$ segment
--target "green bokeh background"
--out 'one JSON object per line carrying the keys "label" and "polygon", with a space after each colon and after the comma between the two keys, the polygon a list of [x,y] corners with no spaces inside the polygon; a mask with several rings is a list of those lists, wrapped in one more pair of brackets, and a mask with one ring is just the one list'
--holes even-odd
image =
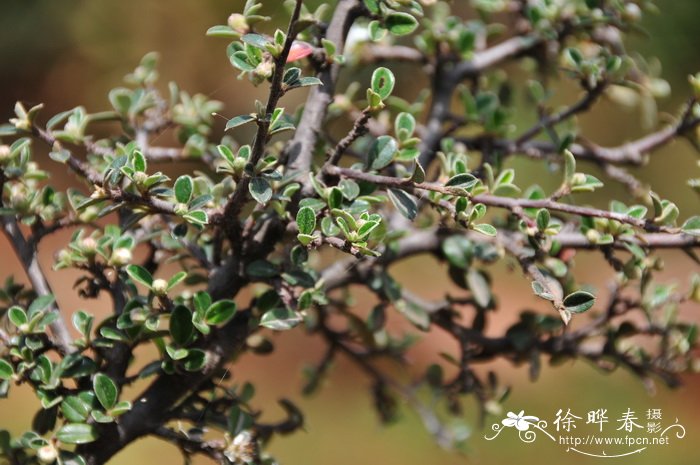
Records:
{"label": "green bokeh background", "polygon": [[[271,420],[283,412],[274,404],[282,395],[298,402],[307,414],[306,431],[273,441],[271,449],[283,464],[349,464],[363,463],[392,465],[445,464],[517,464],[554,463],[591,464],[612,460],[625,464],[697,465],[698,461],[700,378],[688,374],[683,387],[672,392],[660,385],[655,395],[649,395],[638,381],[622,370],[608,376],[581,362],[552,369],[544,366],[538,383],[529,382],[526,368],[498,362],[482,369],[494,369],[514,389],[502,412],[524,410],[551,422],[558,408],[570,408],[581,417],[590,409],[608,408],[612,430],[617,416],[629,406],[642,418],[648,408],[663,408],[665,425],[676,419],[686,427],[687,437],[624,459],[595,459],[573,454],[541,437],[532,445],[522,444],[511,430],[490,443],[482,438],[502,416],[489,417],[484,428],[480,429],[473,402],[466,402],[465,417],[472,426],[472,437],[464,454],[441,450],[424,430],[418,417],[408,408],[402,408],[403,421],[388,427],[380,426],[371,407],[368,379],[341,359],[321,392],[308,400],[299,394],[302,367],[320,358],[322,345],[298,331],[276,337],[278,352],[272,357],[246,356],[232,368],[235,381],[258,380],[257,404]],[[47,116],[82,103],[92,112],[108,107],[106,95],[146,52],[160,51],[163,81],[176,80],[184,90],[204,93],[225,103],[224,115],[234,115],[250,111],[252,97],[264,98],[264,86],[256,90],[246,81],[238,81],[224,54],[225,41],[204,37],[204,31],[240,8],[241,1],[215,0],[2,0],[0,7],[0,117],[7,118],[15,101],[45,102]],[[662,75],[674,88],[672,96],[657,103],[662,110],[675,113],[688,95],[687,75],[700,70],[698,19],[700,15],[700,0],[658,0],[662,14],[644,20],[649,37],[635,36],[628,41],[628,48],[646,56],[658,56],[663,64]],[[696,197],[685,184],[685,178],[700,176],[696,154],[682,141],[656,152],[649,166],[635,171],[643,181],[652,182],[661,196],[677,202],[684,217],[700,213]],[[642,134],[638,112],[621,110],[607,102],[601,102],[594,115],[581,118],[584,135],[602,144],[616,145]],[[501,308],[491,323],[494,332],[512,323],[523,308],[547,309],[532,296],[526,281],[503,265],[494,269]],[[433,262],[419,257],[394,269],[397,278],[423,296],[439,298],[451,287]],[[177,449],[153,439],[144,439],[130,447],[110,462],[115,465],[179,462]],[[30,392],[15,389],[9,400],[0,401],[0,425],[18,433],[30,428],[30,413],[38,407]],[[455,345],[433,333],[422,340],[411,354],[412,373],[420,373],[442,351],[455,351]],[[48,272],[63,308],[103,311],[101,302],[80,302],[70,289],[76,274]],[[576,258],[579,280],[603,290],[610,275],[599,256],[583,254]],[[519,169],[517,183],[524,187],[535,180],[550,189],[559,182],[542,164],[518,159],[511,163]],[[676,280],[687,287],[687,276],[698,268],[680,253],[669,253],[662,281]],[[50,269],[53,252],[67,239],[68,233],[54,236],[41,250],[44,269]],[[401,82],[406,73],[397,73],[402,97],[410,98],[420,90],[420,83]],[[624,190],[612,184],[601,196],[586,200],[603,205],[607,196],[626,197]],[[0,280],[11,272],[24,279],[15,259],[7,259],[0,269]],[[280,1],[266,0],[267,13],[282,21]],[[53,182],[62,187],[74,181],[55,166]],[[556,97],[563,102],[577,98],[567,87]],[[698,308],[685,307],[682,311],[697,321]],[[0,253],[11,256],[6,242],[0,238]],[[526,108],[520,121],[532,120]],[[358,308],[368,304],[360,298]]]}

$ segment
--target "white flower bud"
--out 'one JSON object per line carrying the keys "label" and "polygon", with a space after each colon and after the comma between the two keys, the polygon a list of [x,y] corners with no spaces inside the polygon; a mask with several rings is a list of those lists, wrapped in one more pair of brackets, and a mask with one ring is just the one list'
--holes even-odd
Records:
{"label": "white flower bud", "polygon": [[8,161],[12,158],[10,156],[11,154],[11,150],[9,146],[4,144],[0,146],[0,163],[3,163]]}
{"label": "white flower bud", "polygon": [[235,31],[242,34],[249,32],[249,27],[246,19],[244,15],[237,13],[232,13],[228,18],[227,24]]}
{"label": "white flower bud", "polygon": [[58,451],[53,444],[49,444],[42,447],[37,450],[37,457],[41,463],[48,464],[55,462],[58,456]]}
{"label": "white flower bud", "polygon": [[144,172],[138,171],[133,174],[132,178],[135,183],[139,185],[140,185],[144,184],[148,177],[148,175]]}
{"label": "white flower bud", "polygon": [[153,292],[157,295],[162,296],[166,295],[168,288],[168,282],[163,279],[158,279],[154,280],[151,287]]}
{"label": "white flower bud", "polygon": [[129,264],[133,258],[132,253],[128,248],[118,248],[113,251],[110,259],[110,263],[115,266],[119,267],[124,266]]}
{"label": "white flower bud", "polygon": [[80,247],[85,254],[90,255],[94,255],[97,250],[97,241],[91,237],[83,238],[80,243]]}

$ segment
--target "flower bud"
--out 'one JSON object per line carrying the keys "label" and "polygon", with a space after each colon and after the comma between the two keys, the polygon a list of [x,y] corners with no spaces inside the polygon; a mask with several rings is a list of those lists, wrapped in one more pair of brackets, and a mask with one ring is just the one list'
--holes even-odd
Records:
{"label": "flower bud", "polygon": [[632,3],[626,3],[624,11],[623,18],[629,21],[635,21],[633,22],[639,21],[642,17],[642,11],[640,7],[636,4]]}
{"label": "flower bud", "polygon": [[159,296],[163,296],[167,294],[168,286],[168,282],[163,279],[157,279],[153,281],[151,288],[154,293],[155,294]]}
{"label": "flower bud", "polygon": [[119,267],[124,266],[129,264],[133,258],[132,253],[128,248],[116,248],[112,253],[110,260],[110,264]]}
{"label": "flower bud", "polygon": [[132,178],[134,182],[138,185],[143,185],[149,176],[144,172],[138,171],[134,173]]}
{"label": "flower bud", "polygon": [[575,173],[572,179],[572,184],[573,186],[577,186],[585,184],[586,180],[586,175],[583,173]]}
{"label": "flower bud", "polygon": [[0,164],[4,164],[10,161],[11,159],[11,150],[9,146],[4,144],[0,146]]}
{"label": "flower bud", "polygon": [[85,255],[94,255],[97,250],[97,241],[91,237],[83,238],[80,243],[80,247]]}
{"label": "flower bud", "polygon": [[597,230],[593,229],[588,229],[585,234],[587,239],[591,242],[593,243],[597,243],[600,239],[601,235]]}
{"label": "flower bud", "polygon": [[89,223],[98,219],[98,216],[100,211],[97,206],[92,205],[87,207],[80,213],[78,217],[80,221],[85,223]]}
{"label": "flower bud", "polygon": [[174,210],[176,214],[180,216],[186,214],[189,210],[187,205],[183,203],[179,203],[175,205]]}
{"label": "flower bud", "polygon": [[228,26],[232,28],[235,31],[241,34],[245,34],[249,32],[249,28],[246,17],[244,15],[237,13],[232,13],[228,18],[227,22]]}
{"label": "flower bud", "polygon": [[47,445],[43,446],[37,450],[37,457],[40,462],[44,464],[50,464],[56,461],[58,457],[58,451],[52,443]]}
{"label": "flower bud", "polygon": [[254,75],[261,81],[262,81],[271,77],[274,71],[274,63],[270,60],[264,60],[254,69]]}

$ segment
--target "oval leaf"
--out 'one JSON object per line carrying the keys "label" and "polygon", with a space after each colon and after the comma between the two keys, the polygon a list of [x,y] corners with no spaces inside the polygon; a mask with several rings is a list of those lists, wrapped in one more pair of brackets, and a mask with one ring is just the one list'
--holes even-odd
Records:
{"label": "oval leaf", "polygon": [[211,305],[206,312],[205,317],[206,323],[212,325],[220,325],[227,322],[235,315],[237,308],[235,302],[228,300],[221,300]]}
{"label": "oval leaf", "polygon": [[395,76],[390,70],[384,67],[380,67],[375,70],[372,76],[371,85],[371,89],[380,96],[383,101],[391,95],[395,85]]}
{"label": "oval leaf", "polygon": [[369,150],[367,163],[369,168],[375,170],[380,170],[391,163],[398,149],[398,145],[395,139],[389,136],[381,136],[375,140]]}
{"label": "oval leaf", "polygon": [[118,396],[118,390],[116,385],[109,376],[99,373],[93,378],[93,389],[100,404],[107,410],[113,407],[116,403]]}
{"label": "oval leaf", "polygon": [[286,308],[276,308],[278,309],[273,309],[265,313],[261,318],[260,325],[278,331],[291,329],[298,325],[302,321],[302,317],[296,312]]}
{"label": "oval leaf", "polygon": [[150,289],[152,285],[153,281],[153,277],[149,271],[142,267],[137,265],[130,265],[126,267],[126,273],[130,276],[132,280],[142,284]]}
{"label": "oval leaf", "polygon": [[83,423],[75,423],[71,424],[68,424],[64,426],[56,432],[56,438],[63,443],[72,444],[83,444],[92,442],[96,440],[98,436],[95,427],[91,425]]}
{"label": "oval leaf", "polygon": [[307,206],[299,209],[296,218],[296,222],[300,233],[306,235],[310,235],[314,231],[316,224],[316,217],[313,209]]}
{"label": "oval leaf", "polygon": [[590,309],[594,305],[595,301],[595,296],[589,292],[581,291],[577,291],[570,294],[562,301],[566,309],[567,310],[572,313],[582,313]]}
{"label": "oval leaf", "polygon": [[192,179],[189,175],[185,175],[179,177],[176,181],[174,187],[175,196],[178,203],[188,204],[191,199],[193,192],[194,188],[194,184]]}
{"label": "oval leaf", "polygon": [[411,33],[418,27],[418,21],[410,14],[399,12],[395,12],[388,15],[385,20],[385,26],[393,35],[406,35]]}

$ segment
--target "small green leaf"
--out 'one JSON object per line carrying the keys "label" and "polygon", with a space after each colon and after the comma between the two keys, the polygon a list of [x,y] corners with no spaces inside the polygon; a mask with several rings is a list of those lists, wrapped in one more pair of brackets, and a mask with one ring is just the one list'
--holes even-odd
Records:
{"label": "small green leaf", "polygon": [[38,297],[31,303],[27,311],[30,316],[32,316],[37,313],[49,309],[53,305],[55,301],[55,297],[51,294],[46,294]]}
{"label": "small green leaf", "polygon": [[78,396],[68,396],[61,402],[61,411],[64,417],[69,421],[78,423],[86,421],[90,413],[91,406]]}
{"label": "small green leaf", "polygon": [[396,309],[411,323],[419,329],[423,331],[428,331],[430,328],[430,316],[426,310],[420,306],[402,299],[394,303]]}
{"label": "small green leaf", "polygon": [[399,140],[404,141],[412,136],[415,130],[416,122],[414,116],[409,113],[403,112],[397,115],[395,122],[395,134]]}
{"label": "small green leaf", "polygon": [[169,279],[167,288],[168,292],[170,290],[187,278],[188,274],[186,271],[181,271],[179,272]]}
{"label": "small green leaf", "polygon": [[189,212],[181,217],[190,223],[202,226],[208,224],[208,216],[206,212],[202,210],[195,210]]}
{"label": "small green leaf", "polygon": [[174,190],[176,199],[178,203],[184,204],[188,204],[192,197],[193,192],[194,188],[194,183],[192,179],[189,175],[179,176],[174,185]]}
{"label": "small green leaf", "polygon": [[237,309],[235,302],[228,300],[222,300],[216,302],[209,307],[205,315],[205,320],[208,325],[222,325],[229,321],[236,313]]}
{"label": "small green leaf", "polygon": [[132,264],[127,266],[126,269],[127,274],[131,277],[132,280],[142,284],[150,289],[152,285],[153,281],[153,277],[150,272],[141,266]]}
{"label": "small green leaf", "polygon": [[542,232],[546,230],[549,224],[550,220],[550,214],[548,210],[543,208],[538,211],[536,216],[536,220],[538,231]]}
{"label": "small green leaf", "polygon": [[11,364],[5,360],[4,359],[0,359],[0,379],[6,380],[11,378],[14,373],[14,370]]}
{"label": "small green leaf", "polygon": [[565,166],[564,180],[567,185],[571,185],[576,171],[576,160],[574,156],[571,151],[565,150],[563,155],[564,159],[564,168]]}
{"label": "small green leaf", "polygon": [[484,274],[480,271],[470,267],[466,275],[466,280],[475,302],[482,308],[486,308],[489,304],[492,298],[491,288]]}
{"label": "small green leaf", "polygon": [[246,43],[260,49],[265,50],[267,45],[271,42],[267,38],[259,34],[250,33],[242,36],[241,40]]}
{"label": "small green leaf", "polygon": [[260,325],[277,331],[288,330],[294,328],[302,321],[302,317],[295,311],[285,308],[278,308],[267,311],[261,318]]}
{"label": "small green leaf", "polygon": [[118,390],[116,385],[110,377],[101,373],[97,373],[93,379],[93,389],[100,404],[107,410],[113,407],[116,403],[118,396]]}
{"label": "small green leaf", "polygon": [[478,232],[479,232],[487,236],[496,236],[497,232],[496,228],[493,226],[489,224],[484,223],[484,224],[471,225],[471,228]]}
{"label": "small green leaf", "polygon": [[246,124],[255,120],[255,116],[248,114],[244,115],[237,116],[229,120],[225,126],[225,130],[228,130]]}
{"label": "small green leaf", "polygon": [[310,235],[314,230],[316,226],[316,217],[313,209],[307,206],[300,208],[296,216],[296,222],[298,227],[301,234]]}
{"label": "small green leaf", "polygon": [[451,265],[463,269],[467,269],[471,262],[474,252],[474,247],[471,241],[463,235],[452,235],[443,241],[441,245],[442,251],[445,257]]}
{"label": "small green leaf", "polygon": [[206,364],[206,352],[200,349],[194,349],[189,350],[187,355],[182,362],[184,367],[186,371],[193,372],[200,371]]}
{"label": "small green leaf", "polygon": [[399,12],[394,12],[385,17],[385,27],[393,34],[398,36],[410,34],[418,27],[418,21],[410,14]]}
{"label": "small green leaf", "polygon": [[17,327],[19,327],[24,324],[28,323],[28,317],[26,313],[23,308],[16,306],[12,306],[8,311],[8,317],[11,322]]}
{"label": "small green leaf", "polygon": [[372,143],[368,154],[367,165],[371,170],[381,170],[391,163],[398,149],[398,145],[395,139],[389,136],[381,136]]}
{"label": "small green leaf", "polygon": [[402,215],[412,221],[417,216],[418,210],[417,202],[415,198],[403,190],[399,189],[388,189],[389,198],[397,209]]}
{"label": "small green leaf", "polygon": [[174,342],[179,345],[183,345],[187,343],[194,331],[194,327],[192,323],[192,313],[188,308],[182,305],[177,305],[170,315],[169,330]]}
{"label": "small green leaf", "polygon": [[256,260],[247,265],[246,269],[246,273],[249,277],[254,278],[269,278],[277,276],[279,274],[279,270],[271,263],[265,260]]}
{"label": "small green leaf", "polygon": [[466,173],[462,173],[454,176],[447,181],[445,185],[447,187],[459,187],[463,188],[468,189],[474,186],[478,181],[476,177],[470,174]]}
{"label": "small green leaf", "polygon": [[581,291],[574,292],[565,297],[563,303],[566,309],[567,310],[572,313],[582,313],[590,309],[595,304],[595,296],[589,292]]}
{"label": "small green leaf", "polygon": [[206,32],[206,35],[212,37],[235,38],[239,38],[240,34],[232,29],[232,28],[226,25],[218,25],[210,27]]}
{"label": "small green leaf", "polygon": [[264,205],[269,202],[272,197],[273,192],[271,187],[269,183],[266,178],[260,177],[253,177],[249,184],[249,191],[252,197],[259,203]]}
{"label": "small green leaf", "polygon": [[217,150],[219,153],[226,161],[230,166],[233,166],[235,162],[235,156],[232,151],[228,146],[224,145],[218,145]]}
{"label": "small green leaf", "polygon": [[96,429],[93,425],[82,423],[71,423],[64,426],[56,432],[56,438],[63,443],[72,444],[83,444],[92,442],[96,440],[98,436]]}
{"label": "small green leaf", "polygon": [[375,70],[372,76],[371,83],[371,90],[380,96],[383,101],[390,96],[395,86],[395,78],[393,73],[388,69],[384,67],[380,67]]}
{"label": "small green leaf", "polygon": [[685,221],[681,229],[683,233],[685,233],[694,236],[700,236],[700,216],[694,216]]}

